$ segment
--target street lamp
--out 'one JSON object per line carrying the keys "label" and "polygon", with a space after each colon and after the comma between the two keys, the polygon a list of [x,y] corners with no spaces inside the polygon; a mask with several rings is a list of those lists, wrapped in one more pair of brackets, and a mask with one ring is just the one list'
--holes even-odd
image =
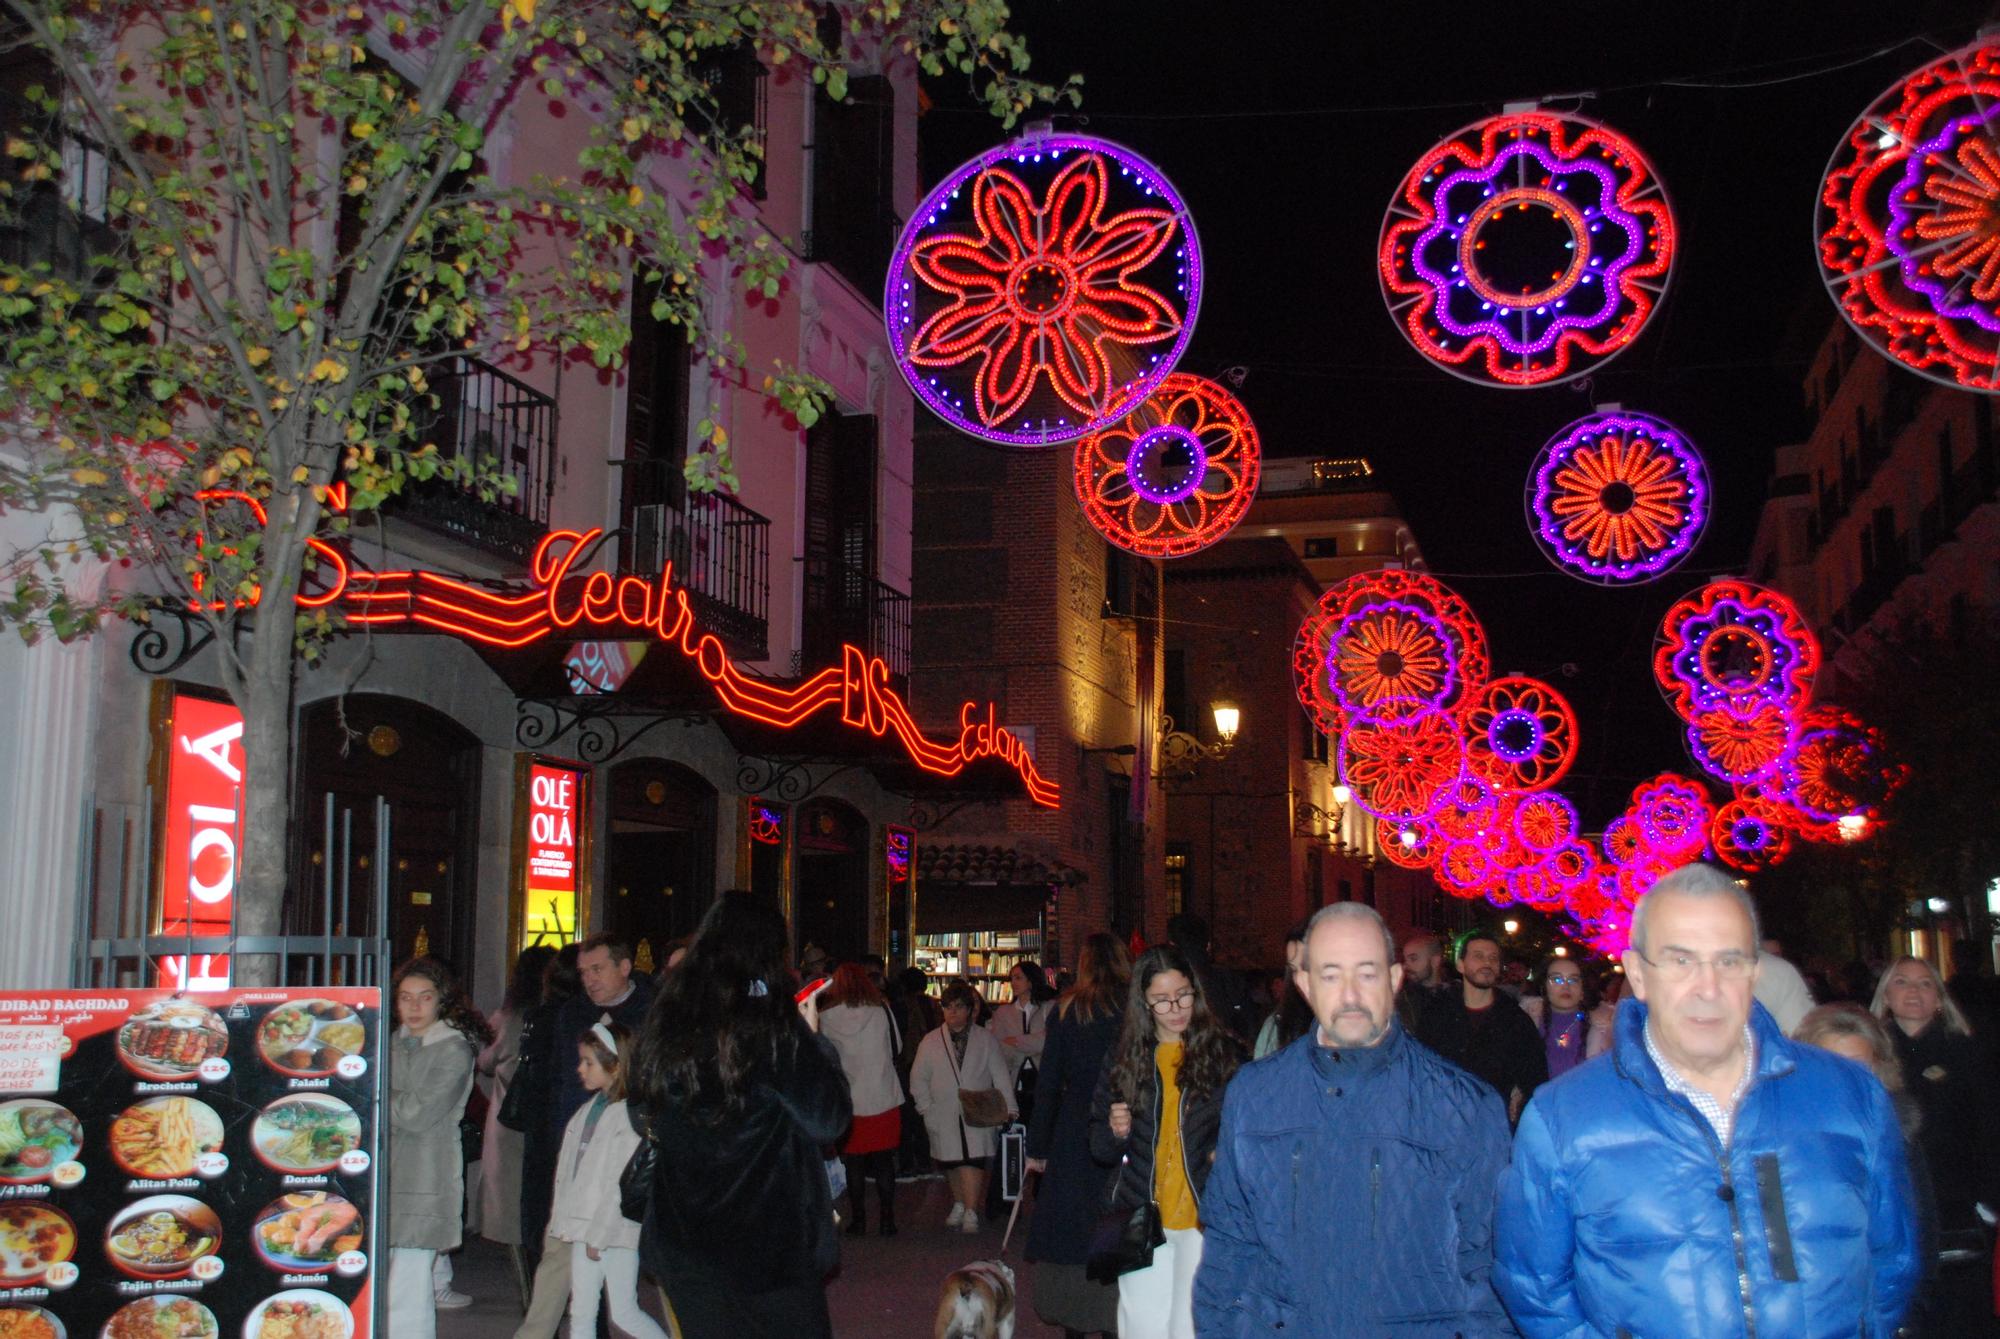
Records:
{"label": "street lamp", "polygon": [[1331,797],[1336,805],[1345,806],[1353,800],[1353,794],[1352,789],[1343,783],[1332,786]]}
{"label": "street lamp", "polygon": [[1219,699],[1211,706],[1217,735],[1224,748],[1232,744],[1240,726],[1240,710],[1233,701],[1226,699]]}
{"label": "street lamp", "polygon": [[1866,835],[1869,824],[1868,818],[1862,814],[1847,814],[1839,817],[1837,821],[1838,834],[1844,841],[1851,842],[1858,841]]}
{"label": "street lamp", "polygon": [[1234,700],[1224,698],[1215,700],[1211,707],[1217,738],[1213,744],[1204,744],[1191,733],[1177,729],[1171,716],[1162,716],[1160,722],[1162,732],[1159,775],[1156,779],[1189,779],[1201,763],[1223,758],[1230,752],[1240,730],[1241,712]]}
{"label": "street lamp", "polygon": [[1503,921],[1503,928],[1506,934],[1511,936],[1517,933],[1519,929],[1519,922],[1512,918]]}

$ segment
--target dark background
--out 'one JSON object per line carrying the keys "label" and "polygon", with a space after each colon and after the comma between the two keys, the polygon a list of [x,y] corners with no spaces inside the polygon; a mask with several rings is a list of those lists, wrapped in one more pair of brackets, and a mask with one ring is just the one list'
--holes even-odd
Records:
{"label": "dark background", "polygon": [[[1845,128],[1892,82],[1972,38],[1993,9],[1985,0],[1924,0],[1896,4],[1787,0],[1611,5],[1438,5],[1023,0],[1011,26],[1027,38],[1039,79],[1085,75],[1083,107],[1055,114],[1056,125],[1120,141],[1157,164],[1189,202],[1207,266],[1201,312],[1183,370],[1214,377],[1234,368],[1268,456],[1366,455],[1400,504],[1433,573],[1463,593],[1485,622],[1496,670],[1546,677],[1572,699],[1583,731],[1578,763],[1562,787],[1594,829],[1617,813],[1635,783],[1665,769],[1691,772],[1678,724],[1650,681],[1651,640],[1667,605],[1711,576],[1744,569],[1776,447],[1808,434],[1801,377],[1837,313],[1818,278],[1811,224],[1819,179]],[[1675,210],[1680,247],[1667,297],[1638,341],[1586,381],[1530,391],[1472,386],[1432,365],[1407,344],[1385,310],[1373,266],[1383,210],[1410,164],[1441,138],[1516,101],[1540,101],[1596,119],[1631,137],[1653,162]],[[1523,522],[1522,488],[1535,453],[1564,424],[1612,401],[1675,422],[1705,454],[1716,502],[1704,540],[1680,568],[1648,586],[1608,591],[1565,576],[1545,561]],[[962,79],[928,81],[933,107],[921,120],[923,188],[1005,135],[968,96]]]}

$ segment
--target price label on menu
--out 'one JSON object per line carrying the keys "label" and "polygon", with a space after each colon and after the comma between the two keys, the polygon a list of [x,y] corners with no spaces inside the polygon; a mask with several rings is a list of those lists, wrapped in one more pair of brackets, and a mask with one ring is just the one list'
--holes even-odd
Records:
{"label": "price label on menu", "polygon": [[54,992],[0,1002],[0,1335],[53,1339],[373,1339],[378,1257],[379,1057],[384,1038],[379,989],[250,989],[177,995],[166,991]]}

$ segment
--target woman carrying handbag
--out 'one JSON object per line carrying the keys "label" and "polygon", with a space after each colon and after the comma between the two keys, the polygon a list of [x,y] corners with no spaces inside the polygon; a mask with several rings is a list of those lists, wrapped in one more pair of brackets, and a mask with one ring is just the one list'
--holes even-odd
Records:
{"label": "woman carrying handbag", "polygon": [[[1118,1330],[1121,1339],[1194,1339],[1192,1289],[1201,1254],[1200,1199],[1214,1158],[1224,1090],[1242,1059],[1241,1046],[1212,1013],[1195,971],[1179,949],[1167,944],[1147,950],[1134,969],[1120,1038],[1109,1057],[1092,1103],[1091,1152],[1100,1165],[1117,1166],[1106,1220],[1108,1253],[1120,1259]],[[1145,1242],[1157,1242],[1146,1259]]]}
{"label": "woman carrying handbag", "polygon": [[999,1043],[972,1022],[979,1002],[971,987],[956,983],[943,993],[944,1025],[924,1037],[911,1073],[912,1097],[928,1131],[933,1157],[952,1187],[954,1202],[944,1227],[976,1234],[987,1180],[987,1163],[998,1146],[996,1127],[1017,1119],[1011,1076]]}

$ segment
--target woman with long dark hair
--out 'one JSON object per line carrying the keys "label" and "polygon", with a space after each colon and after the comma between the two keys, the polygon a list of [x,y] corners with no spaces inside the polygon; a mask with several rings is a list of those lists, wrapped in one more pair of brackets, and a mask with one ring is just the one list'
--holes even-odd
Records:
{"label": "woman with long dark hair", "polygon": [[520,1043],[528,1013],[541,1002],[543,977],[557,949],[545,945],[526,948],[517,956],[503,1002],[490,1021],[494,1036],[476,1058],[476,1071],[486,1092],[487,1103],[482,1145],[477,1234],[508,1246],[519,1270],[519,1249],[524,1240],[521,1228],[521,1196],[524,1136],[500,1123],[499,1114],[520,1064]]}
{"label": "woman with long dark hair", "polygon": [[1193,965],[1180,949],[1170,944],[1147,949],[1133,970],[1121,1032],[1093,1099],[1090,1131],[1093,1155],[1101,1166],[1119,1165],[1109,1208],[1125,1214],[1150,1201],[1157,1205],[1166,1243],[1156,1249],[1149,1264],[1119,1279],[1118,1333],[1121,1339],[1194,1339],[1192,1289],[1201,1254],[1199,1203],[1214,1158],[1225,1086],[1243,1060],[1241,1045],[1215,1016]]}
{"label": "woman with long dark hair", "polygon": [[[546,965],[542,979],[541,1002],[527,1012],[519,1044],[519,1058],[513,1081],[520,1088],[519,1118],[522,1130],[538,1133],[546,1129],[559,1078],[555,1067],[569,1062],[554,1050],[561,1008],[582,990],[576,942],[560,947]],[[552,1203],[557,1144],[545,1138],[524,1138],[520,1194],[520,1226],[526,1277],[537,1273]],[[539,1305],[531,1298],[525,1317],[515,1332],[515,1339],[554,1339],[567,1303],[567,1289],[551,1290],[545,1287]]]}
{"label": "woman with long dark hair", "polygon": [[817,998],[794,1004],[786,927],[778,913],[746,892],[718,896],[651,1010],[636,1048],[627,1091],[637,1124],[656,1146],[655,1176],[642,1238],[642,1258],[663,1287],[684,1339],[810,1339],[832,1335],[824,1287],[839,1254],[822,1148],[839,1140],[850,1124],[853,1109],[837,1053],[818,1033]]}
{"label": "woman with long dark hair", "polygon": [[491,1039],[491,1032],[461,990],[452,969],[437,959],[419,956],[395,971],[390,992],[400,1025],[389,1048],[389,1223],[388,1330],[411,1339],[435,1339],[436,1313],[432,1268],[438,1253],[461,1245],[465,1194],[459,1123],[472,1087],[476,1051]]}
{"label": "woman with long dark hair", "polygon": [[1037,1103],[1028,1128],[1028,1168],[1039,1174],[1026,1245],[1026,1258],[1035,1264],[1033,1292],[1035,1314],[1046,1324],[1061,1327],[1067,1339],[1081,1339],[1086,1333],[1114,1334],[1117,1322],[1117,1287],[1088,1279],[1085,1269],[1093,1227],[1102,1208],[1105,1175],[1090,1154],[1090,1108],[1098,1077],[1121,1029],[1130,975],[1129,953],[1115,935],[1099,932],[1087,936],[1077,960],[1075,982],[1054,1004],[1042,1056]]}
{"label": "woman with long dark hair", "polygon": [[849,1087],[855,1118],[841,1150],[846,1167],[849,1209],[847,1232],[860,1236],[866,1233],[865,1185],[872,1179],[876,1188],[882,1236],[895,1236],[895,1154],[901,1139],[902,1086],[896,1071],[897,1033],[890,1005],[861,962],[841,963],[819,1003],[820,1032],[835,1048]]}
{"label": "woman with long dark hair", "polygon": [[1286,966],[1277,985],[1272,1010],[1260,1028],[1253,1047],[1253,1056],[1260,1059],[1286,1047],[1310,1030],[1315,1020],[1299,984],[1299,971],[1303,956],[1306,929],[1303,922],[1287,932],[1284,947]]}
{"label": "woman with long dark hair", "polygon": [[1032,1121],[1033,1103],[1039,1079],[1039,1062],[1045,1047],[1051,1005],[1057,994],[1049,985],[1043,968],[1033,959],[1024,958],[1015,963],[1010,973],[1010,1000],[995,1009],[986,1027],[1000,1046],[1014,1080],[1013,1089],[1023,1120]]}

